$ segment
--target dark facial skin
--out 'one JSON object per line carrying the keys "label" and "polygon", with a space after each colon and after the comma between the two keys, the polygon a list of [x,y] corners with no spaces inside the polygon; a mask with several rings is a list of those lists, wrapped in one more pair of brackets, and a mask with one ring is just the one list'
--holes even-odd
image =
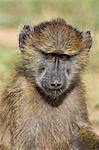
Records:
{"label": "dark facial skin", "polygon": [[60,96],[64,94],[62,93],[67,93],[64,91],[68,91],[71,85],[69,84],[72,84],[71,81],[73,78],[72,65],[71,61],[72,61],[73,57],[75,57],[75,55],[73,56],[72,54],[72,56],[64,54],[60,51],[56,52],[56,51],[53,53],[42,54],[44,64],[43,65],[39,67],[37,79],[36,80],[38,85],[44,93],[48,96],[53,99],[55,99]]}

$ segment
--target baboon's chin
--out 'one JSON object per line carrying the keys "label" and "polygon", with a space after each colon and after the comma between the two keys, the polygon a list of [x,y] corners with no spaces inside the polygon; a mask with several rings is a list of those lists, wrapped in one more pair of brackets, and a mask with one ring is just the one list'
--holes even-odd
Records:
{"label": "baboon's chin", "polygon": [[64,102],[64,97],[66,96],[65,91],[61,90],[62,91],[58,90],[51,90],[48,92],[49,91],[44,91],[45,95],[44,99],[47,103],[53,107],[57,107],[62,104],[63,100]]}
{"label": "baboon's chin", "polygon": [[52,90],[47,88],[46,86],[46,88],[37,86],[37,89],[39,93],[43,98],[45,102],[46,102],[53,107],[57,107],[62,104],[62,103],[64,100],[64,99],[67,95],[67,93],[65,89]]}
{"label": "baboon's chin", "polygon": [[64,91],[61,89],[56,90],[54,89],[50,90],[52,89],[43,89],[45,93],[45,94],[54,99],[58,97],[63,94]]}

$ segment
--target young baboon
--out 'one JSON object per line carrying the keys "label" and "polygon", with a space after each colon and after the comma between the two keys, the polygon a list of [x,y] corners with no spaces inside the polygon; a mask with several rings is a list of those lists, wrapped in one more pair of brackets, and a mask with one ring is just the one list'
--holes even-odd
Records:
{"label": "young baboon", "polygon": [[24,26],[19,36],[19,45],[21,52],[21,58],[20,63],[16,65],[16,69],[11,81],[5,90],[3,94],[0,106],[1,107],[0,112],[0,150],[55,150],[99,150],[99,137],[93,133],[89,119],[86,106],[86,102],[84,86],[81,80],[81,75],[88,61],[89,57],[90,50],[92,43],[92,39],[91,35],[89,31],[85,32],[81,32],[67,24],[63,19],[56,19],[49,22],[45,22],[33,27],[34,26]]}

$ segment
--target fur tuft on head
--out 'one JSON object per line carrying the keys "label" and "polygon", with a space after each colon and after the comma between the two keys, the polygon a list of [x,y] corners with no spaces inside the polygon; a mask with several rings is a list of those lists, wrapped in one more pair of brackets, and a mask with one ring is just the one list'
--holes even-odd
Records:
{"label": "fur tuft on head", "polygon": [[58,18],[53,20],[41,23],[35,26],[33,26],[25,25],[19,35],[19,46],[22,52],[23,50],[24,52],[25,47],[28,47],[26,50],[26,52],[29,47],[30,50],[33,46],[34,45],[39,49],[40,49],[44,52],[48,53],[49,52],[53,52],[53,48],[55,50],[59,50],[59,49],[64,51],[64,54],[79,52],[81,50],[86,49],[90,49],[92,45],[92,38],[90,32],[90,31],[85,32],[81,32],[75,28],[74,28],[66,23],[63,19]]}
{"label": "fur tuft on head", "polygon": [[20,49],[23,49],[24,47],[26,38],[29,37],[31,30],[32,32],[32,27],[28,25],[25,25],[22,29],[19,35],[19,45]]}
{"label": "fur tuft on head", "polygon": [[86,47],[86,48],[90,49],[92,45],[92,39],[91,32],[89,31],[87,31],[83,33],[82,34],[84,43],[85,41]]}

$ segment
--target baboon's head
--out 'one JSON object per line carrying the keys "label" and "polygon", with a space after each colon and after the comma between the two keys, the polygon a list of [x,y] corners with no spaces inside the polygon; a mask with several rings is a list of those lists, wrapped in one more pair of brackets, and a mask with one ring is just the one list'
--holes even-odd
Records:
{"label": "baboon's head", "polygon": [[25,75],[33,81],[35,85],[45,93],[45,95],[48,95],[54,99],[62,95],[65,93],[75,85],[79,82],[79,79],[81,72],[87,64],[89,56],[89,48],[90,50],[92,44],[92,40],[91,35],[89,31],[85,32],[81,32],[74,28],[68,25],[67,25],[65,21],[61,19],[57,19],[49,22],[45,22],[33,27],[31,26],[24,26],[19,36],[19,44],[22,54]]}

